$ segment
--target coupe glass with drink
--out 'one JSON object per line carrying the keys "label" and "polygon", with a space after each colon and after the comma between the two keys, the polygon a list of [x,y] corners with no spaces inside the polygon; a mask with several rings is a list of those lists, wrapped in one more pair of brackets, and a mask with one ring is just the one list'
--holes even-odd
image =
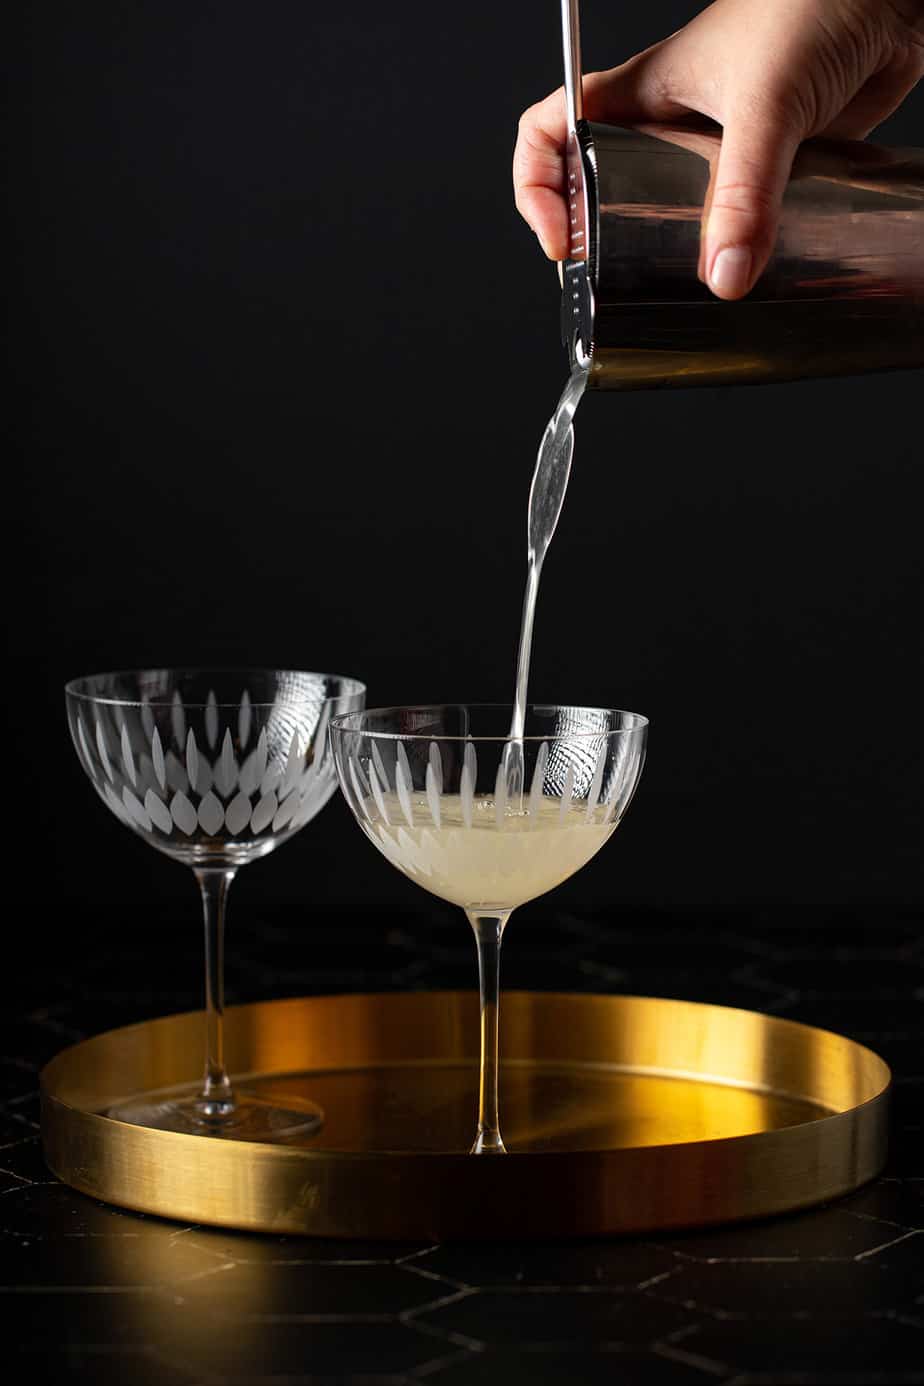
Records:
{"label": "coupe glass with drink", "polygon": [[481,1022],[479,1113],[473,1153],[504,1153],[498,1111],[498,1028],[500,951],[503,933],[513,909],[564,882],[596,854],[615,831],[633,796],[644,764],[647,718],[620,710],[550,705],[528,706],[522,736],[510,735],[511,709],[508,705],[453,704],[385,708],[352,713],[331,719],[330,735],[342,790],[364,833],[393,865],[433,894],[462,907],[473,929],[478,952]]}

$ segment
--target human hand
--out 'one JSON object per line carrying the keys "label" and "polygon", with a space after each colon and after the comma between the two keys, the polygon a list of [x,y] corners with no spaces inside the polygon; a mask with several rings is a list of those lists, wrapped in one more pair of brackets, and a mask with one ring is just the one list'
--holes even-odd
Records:
{"label": "human hand", "polygon": [[[621,126],[676,121],[697,112],[723,125],[723,137],[704,210],[699,275],[719,298],[735,299],[747,294],[767,264],[776,238],[781,201],[798,144],[815,135],[860,140],[893,111],[924,74],[924,0],[716,0],[686,27],[616,68],[584,76],[584,117]],[[566,259],[568,248],[563,151],[567,133],[563,89],[558,90],[521,116],[513,167],[516,205],[552,260]]]}

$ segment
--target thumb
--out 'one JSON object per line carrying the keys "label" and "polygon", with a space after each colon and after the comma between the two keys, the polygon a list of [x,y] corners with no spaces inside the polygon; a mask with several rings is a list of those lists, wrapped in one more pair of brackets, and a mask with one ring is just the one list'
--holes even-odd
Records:
{"label": "thumb", "polygon": [[700,275],[720,299],[739,299],[749,291],[767,264],[776,240],[782,199],[802,133],[777,112],[754,110],[745,115],[731,114],[725,122],[720,152],[713,170],[704,210]]}

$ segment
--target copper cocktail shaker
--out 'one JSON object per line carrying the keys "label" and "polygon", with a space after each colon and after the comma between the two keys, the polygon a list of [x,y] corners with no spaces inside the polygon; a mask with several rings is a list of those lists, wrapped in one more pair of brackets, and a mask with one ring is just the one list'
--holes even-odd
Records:
{"label": "copper cocktail shaker", "polygon": [[697,278],[701,214],[721,136],[717,130],[683,128],[630,131],[583,120],[578,0],[561,0],[568,127],[567,165],[572,247],[563,267],[562,330],[572,365],[590,363],[588,388],[625,389],[766,382],[924,366],[924,151],[881,148],[864,142],[807,141],[799,150],[784,201],[780,231],[771,261],[746,300],[718,301]]}

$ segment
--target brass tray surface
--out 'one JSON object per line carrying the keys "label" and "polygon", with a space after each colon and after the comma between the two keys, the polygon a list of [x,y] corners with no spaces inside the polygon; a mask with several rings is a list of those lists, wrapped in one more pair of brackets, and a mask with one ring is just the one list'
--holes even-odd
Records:
{"label": "brass tray surface", "polygon": [[62,1051],[42,1072],[42,1128],[46,1159],[58,1177],[87,1194],[136,1210],[187,1221],[278,1233],[383,1239],[599,1236],[723,1222],[780,1213],[842,1195],[877,1175],[886,1157],[889,1068],[875,1053],[842,1036],[763,1014],[712,1005],[644,997],[512,991],[503,997],[501,1107],[507,1156],[470,1156],[477,1096],[478,1002],[473,992],[433,992],[334,995],[263,1002],[228,1009],[225,1052],[237,1085],[265,1096],[313,1099],[325,1109],[324,1127],[313,1136],[274,1145],[179,1134],[109,1119],[106,1109],[142,1093],[191,1089],[201,1080],[202,1014],[189,1012],[110,1031]]}

